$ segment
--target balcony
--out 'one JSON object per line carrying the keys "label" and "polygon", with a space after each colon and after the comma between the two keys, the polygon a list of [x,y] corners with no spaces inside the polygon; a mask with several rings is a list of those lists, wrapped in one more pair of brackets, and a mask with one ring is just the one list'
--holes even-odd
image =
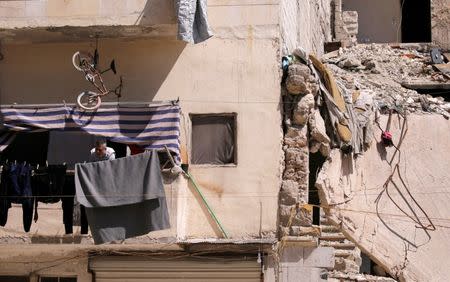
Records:
{"label": "balcony", "polygon": [[38,42],[55,40],[66,41],[76,41],[96,35],[109,38],[122,37],[150,37],[173,36],[176,31],[176,24],[175,10],[173,1],[161,0],[131,0],[127,1],[117,0],[22,0],[15,1],[2,0],[0,4],[0,36],[7,41],[13,41]]}

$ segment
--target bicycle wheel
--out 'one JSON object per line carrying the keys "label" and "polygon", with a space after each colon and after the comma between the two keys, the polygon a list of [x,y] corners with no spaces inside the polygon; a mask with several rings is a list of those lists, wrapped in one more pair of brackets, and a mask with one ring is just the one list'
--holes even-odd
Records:
{"label": "bicycle wheel", "polygon": [[78,51],[76,52],[75,52],[72,58],[72,62],[74,67],[79,71],[84,71],[83,66],[87,65],[85,64],[92,65],[93,65],[94,61],[91,55],[87,53],[83,53],[83,52]]}
{"label": "bicycle wheel", "polygon": [[95,110],[99,108],[101,104],[101,99],[99,94],[91,91],[87,91],[80,93],[77,98],[77,105],[81,108],[85,110]]}

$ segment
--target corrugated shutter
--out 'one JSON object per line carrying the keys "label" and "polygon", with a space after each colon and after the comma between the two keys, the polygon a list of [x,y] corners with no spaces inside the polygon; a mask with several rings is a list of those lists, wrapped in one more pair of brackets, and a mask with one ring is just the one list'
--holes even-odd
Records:
{"label": "corrugated shutter", "polygon": [[152,260],[136,257],[97,257],[91,259],[89,264],[90,268],[95,274],[95,282],[133,282],[156,281],[168,281],[172,282],[191,281],[204,281],[223,282],[227,281],[242,282],[260,282],[260,266],[255,260],[251,261],[239,260],[219,259],[187,260]]}

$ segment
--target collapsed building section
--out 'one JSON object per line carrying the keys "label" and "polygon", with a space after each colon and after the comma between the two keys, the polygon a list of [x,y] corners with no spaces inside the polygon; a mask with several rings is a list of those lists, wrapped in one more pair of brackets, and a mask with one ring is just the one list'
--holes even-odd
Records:
{"label": "collapsed building section", "polygon": [[[329,279],[339,281],[392,281],[392,277],[401,281],[440,281],[449,263],[436,261],[431,258],[448,253],[449,248],[441,243],[446,240],[446,223],[449,219],[444,203],[450,180],[445,172],[449,160],[446,153],[448,145],[450,103],[443,96],[450,77],[435,64],[431,55],[436,51],[427,44],[394,45],[370,44],[344,48],[324,55],[322,61],[298,48],[291,56],[284,57],[284,123],[285,129],[284,148],[286,161],[280,198],[280,236],[311,236],[307,231],[316,230],[319,246],[334,248],[334,267],[328,274]],[[429,89],[415,91],[411,85],[435,85]],[[436,160],[430,154],[442,154],[441,159]],[[448,65],[445,55],[441,57],[444,65]],[[445,89],[436,92],[437,86]],[[323,215],[314,214],[323,210]],[[378,276],[364,275],[361,272]]]}

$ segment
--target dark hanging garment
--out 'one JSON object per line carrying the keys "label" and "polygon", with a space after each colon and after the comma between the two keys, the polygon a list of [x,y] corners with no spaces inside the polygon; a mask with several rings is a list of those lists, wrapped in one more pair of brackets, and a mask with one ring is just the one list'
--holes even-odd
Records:
{"label": "dark hanging garment", "polygon": [[29,232],[31,226],[33,215],[33,206],[34,202],[32,193],[31,182],[31,166],[28,164],[13,163],[15,164],[4,165],[2,173],[1,191],[0,194],[6,196],[6,200],[2,200],[0,203],[0,225],[6,225],[9,207],[11,207],[11,203],[21,204],[23,213],[23,226],[25,232]]}
{"label": "dark hanging garment", "polygon": [[0,187],[0,224],[1,226],[5,226],[7,222],[8,213],[10,206],[11,208],[11,203],[7,197],[8,193],[8,187],[9,179],[8,181],[9,173],[9,167],[10,166],[6,165],[2,167],[2,169]]}
{"label": "dark hanging garment", "polygon": [[33,195],[36,196],[38,201],[44,203],[55,203],[59,202],[63,193],[64,185],[66,177],[66,165],[50,165],[47,167],[41,167],[35,170],[35,172],[32,178]]}
{"label": "dark hanging garment", "polygon": [[32,178],[33,193],[35,205],[34,221],[37,222],[38,218],[38,201],[46,204],[55,203],[59,202],[63,193],[66,175],[66,165],[50,165],[47,167],[41,167],[36,169]]}
{"label": "dark hanging garment", "polygon": [[[65,180],[63,192],[64,197],[62,197],[63,221],[65,228],[65,234],[73,234],[74,216],[75,207],[74,203],[75,191],[75,186],[74,175],[67,175]],[[80,205],[80,216],[81,234],[88,234],[88,226],[87,219],[84,207]]]}

